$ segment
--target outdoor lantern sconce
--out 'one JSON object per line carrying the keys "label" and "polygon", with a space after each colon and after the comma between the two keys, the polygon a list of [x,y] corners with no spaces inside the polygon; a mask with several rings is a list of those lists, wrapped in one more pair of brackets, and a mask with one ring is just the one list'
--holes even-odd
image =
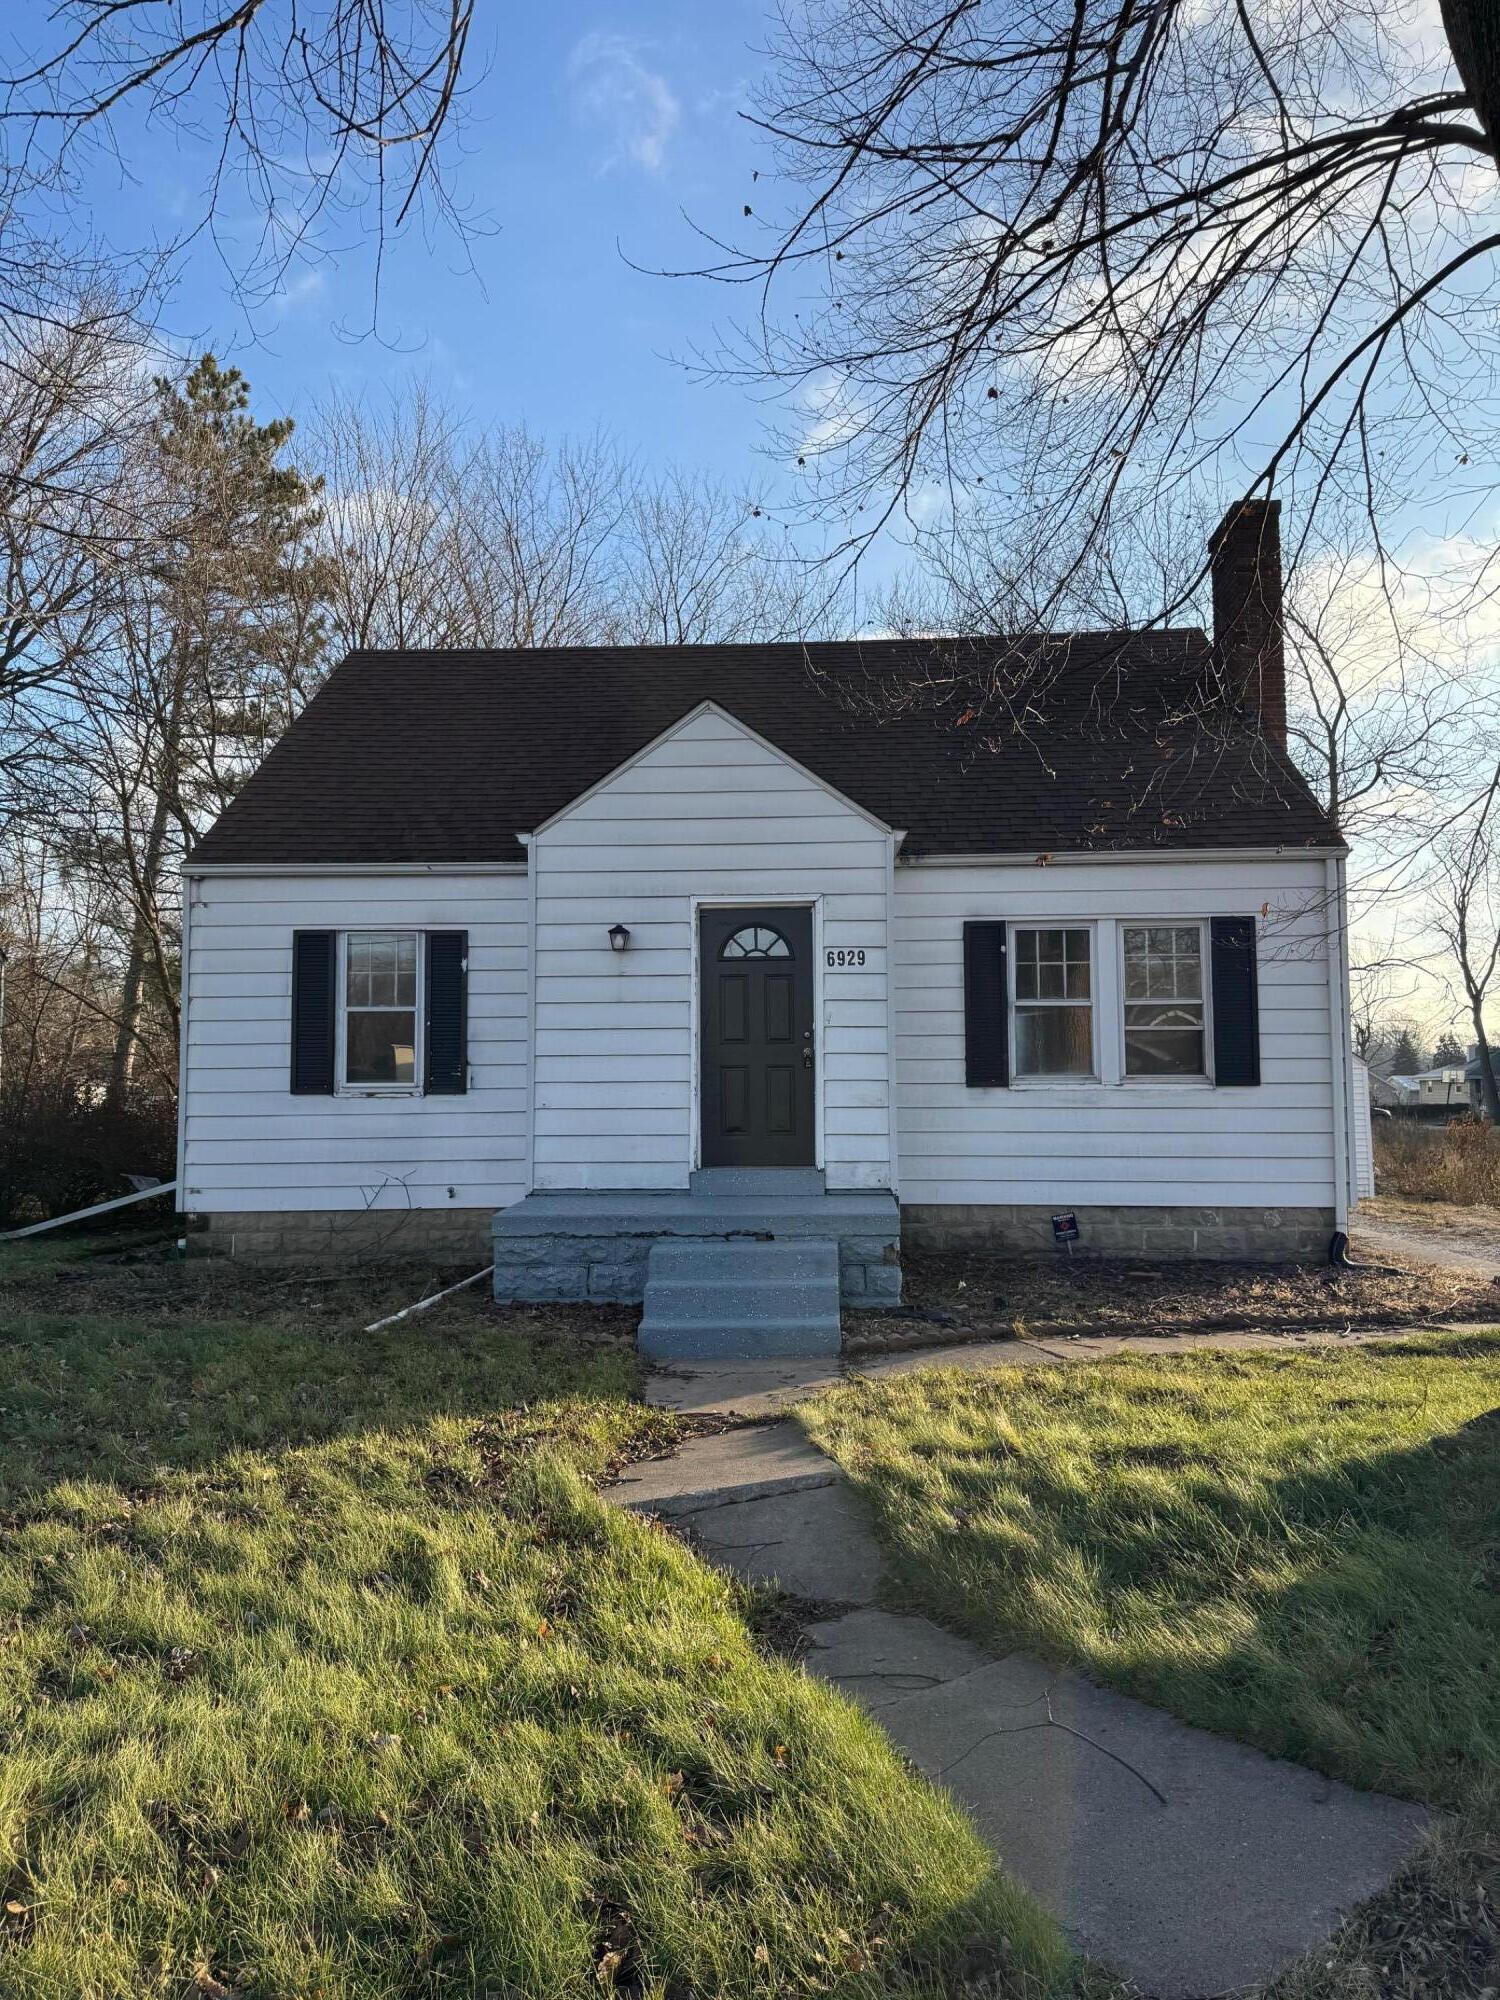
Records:
{"label": "outdoor lantern sconce", "polygon": [[630,937],[630,930],[624,925],[618,923],[610,927],[608,934],[611,951],[618,953],[623,952],[628,948]]}

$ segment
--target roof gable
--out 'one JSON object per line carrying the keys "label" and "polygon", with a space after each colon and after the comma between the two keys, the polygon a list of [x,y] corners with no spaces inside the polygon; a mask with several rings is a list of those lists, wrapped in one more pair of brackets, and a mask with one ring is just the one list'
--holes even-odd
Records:
{"label": "roof gable", "polygon": [[886,823],[717,702],[706,699],[596,781],[530,833],[529,838],[540,838],[610,787],[627,772],[648,761],[659,748],[689,732],[701,718],[713,716],[731,725],[740,735],[756,745],[884,835],[894,831]]}

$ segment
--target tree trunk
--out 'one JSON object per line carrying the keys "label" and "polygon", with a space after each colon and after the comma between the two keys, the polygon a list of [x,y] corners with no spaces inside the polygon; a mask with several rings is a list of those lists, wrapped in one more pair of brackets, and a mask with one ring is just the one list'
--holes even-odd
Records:
{"label": "tree trunk", "polygon": [[140,888],[131,927],[131,941],[122,987],[116,1034],[105,1101],[111,1109],[118,1109],[125,1100],[132,1081],[145,988],[145,976],[168,816],[164,792],[158,792],[140,875]]}
{"label": "tree trunk", "polygon": [[1482,1112],[1485,1118],[1500,1130],[1500,1091],[1497,1087],[1494,1062],[1483,1023],[1481,1004],[1475,1000],[1470,1008],[1476,1037]]}
{"label": "tree trunk", "polygon": [[1489,140],[1496,162],[1500,165],[1500,9],[1494,0],[1440,0],[1440,11],[1447,40],[1462,83]]}
{"label": "tree trunk", "polygon": [[167,714],[161,764],[155,787],[155,801],[141,867],[138,872],[129,952],[123,981],[115,1042],[106,1092],[106,1105],[117,1110],[126,1099],[132,1080],[145,995],[148,960],[152,957],[159,899],[160,878],[179,770],[179,756],[186,695],[186,670],[178,672]]}

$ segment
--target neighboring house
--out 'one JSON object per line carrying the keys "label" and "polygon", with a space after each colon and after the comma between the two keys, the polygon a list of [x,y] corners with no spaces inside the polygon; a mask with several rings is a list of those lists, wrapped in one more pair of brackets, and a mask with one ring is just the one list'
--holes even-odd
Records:
{"label": "neighboring house", "polygon": [[[401,1249],[487,1256],[497,1210],[500,1289],[509,1296],[641,1297],[650,1244],[673,1236],[837,1242],[848,1295],[887,1302],[900,1288],[895,1242],[1050,1248],[1055,1213],[1076,1212],[1081,1249],[1208,1256],[1319,1255],[1346,1216],[1352,1170],[1341,840],[1285,757],[1276,509],[1247,502],[1214,538],[1216,651],[1244,701],[1234,718],[1200,719],[1213,647],[1197,629],[1002,640],[352,655],[335,672],[187,862],[180,1199],[224,1249],[263,1254]],[[985,671],[1002,690],[1021,666],[1036,700],[1016,725],[975,721],[964,689]]]}
{"label": "neighboring house", "polygon": [[1407,1102],[1407,1091],[1404,1079],[1396,1078],[1366,1064],[1372,1106],[1381,1110],[1394,1111],[1403,1108]]}
{"label": "neighboring house", "polygon": [[[1406,1075],[1391,1075],[1388,1080],[1397,1105],[1406,1112],[1431,1114],[1459,1113],[1469,1110],[1470,1096],[1464,1065],[1453,1064]],[[1474,1064],[1474,1079],[1477,1085],[1477,1064]]]}

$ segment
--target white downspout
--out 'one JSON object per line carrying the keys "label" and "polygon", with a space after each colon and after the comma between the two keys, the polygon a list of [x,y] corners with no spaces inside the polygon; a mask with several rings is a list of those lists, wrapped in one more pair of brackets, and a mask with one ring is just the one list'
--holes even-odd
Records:
{"label": "white downspout", "polygon": [[1332,855],[1326,862],[1328,927],[1327,942],[1330,1040],[1333,1111],[1334,1203],[1336,1230],[1347,1232],[1350,1211],[1352,1140],[1351,1112],[1352,1090],[1350,1029],[1347,978],[1347,893],[1345,857]]}
{"label": "white downspout", "polygon": [[183,873],[180,877],[179,1013],[179,1058],[176,1165],[177,1209],[185,1214],[190,1207],[186,1177],[187,1106],[189,1080],[189,1054],[190,932],[195,883],[193,876]]}
{"label": "white downspout", "polygon": [[906,835],[905,829],[891,831],[887,840],[885,902],[885,992],[887,1136],[890,1190],[899,1200],[900,1186],[898,1116],[896,965],[896,920],[897,914],[896,865],[898,853]]}
{"label": "white downspout", "polygon": [[526,917],[526,1055],[524,1193],[528,1196],[535,1188],[536,1066],[537,855],[532,833],[519,833],[515,836],[527,853]]}

